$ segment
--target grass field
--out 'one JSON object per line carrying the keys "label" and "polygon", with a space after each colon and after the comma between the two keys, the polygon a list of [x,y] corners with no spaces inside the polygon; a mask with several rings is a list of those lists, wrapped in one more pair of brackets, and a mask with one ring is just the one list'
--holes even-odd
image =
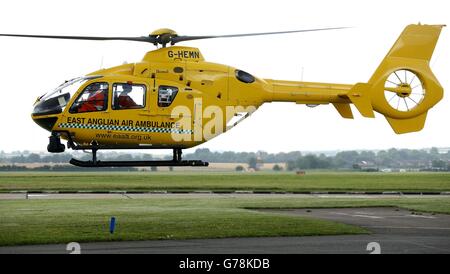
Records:
{"label": "grass field", "polygon": [[[327,221],[256,211],[261,208],[313,208],[390,206],[401,207],[416,211],[424,211],[450,214],[450,197],[434,198],[407,198],[389,197],[377,199],[331,198],[259,197],[220,196],[212,197],[197,196],[177,198],[172,196],[135,199],[95,199],[63,200],[42,199],[36,200],[0,200],[0,245],[34,244],[124,240],[178,239],[275,236],[335,235],[369,233],[361,228]],[[99,173],[95,172],[75,173],[30,173],[0,173],[0,193],[20,190],[35,191],[112,191],[116,190],[137,191],[154,191],[159,190],[178,191],[201,190],[228,191],[240,190],[301,192],[306,191],[430,191],[436,192],[450,191],[450,173],[406,173],[398,174],[364,173],[309,172],[304,176],[287,173],[217,173],[161,172]],[[111,235],[108,230],[109,221],[112,216],[117,218],[117,232]]]}
{"label": "grass field", "polygon": [[[214,198],[175,198],[171,197],[140,199],[74,200],[0,200],[0,245],[59,243],[98,241],[207,238],[277,236],[336,235],[367,233],[364,229],[343,224],[321,220],[261,212],[253,210],[259,208],[304,208],[394,206],[407,208],[416,211],[426,211],[450,214],[450,198],[423,198],[419,199],[409,198],[360,199],[302,198],[276,198],[266,197],[240,198],[225,196]],[[108,230],[108,222],[112,216],[117,218],[116,232],[111,235]]]}
{"label": "grass field", "polygon": [[115,172],[107,173],[85,172],[76,173],[50,172],[24,172],[8,173],[0,173],[0,192],[4,192],[24,190],[33,191],[51,190],[58,191],[112,191],[116,190],[137,191],[156,191],[160,190],[175,191],[207,190],[220,191],[250,190],[257,191],[288,191],[293,192],[316,191],[400,191],[433,192],[450,191],[450,173],[382,173],[308,172],[303,176],[285,172],[275,173],[214,173],[164,172]]}

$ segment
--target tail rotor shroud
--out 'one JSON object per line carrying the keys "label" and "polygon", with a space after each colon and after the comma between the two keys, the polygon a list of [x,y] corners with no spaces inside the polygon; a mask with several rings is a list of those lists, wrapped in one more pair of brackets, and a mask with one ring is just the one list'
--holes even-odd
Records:
{"label": "tail rotor shroud", "polygon": [[424,126],[428,110],[438,103],[443,97],[443,88],[433,73],[430,67],[430,61],[442,29],[446,25],[408,25],[401,34],[368,82],[355,84],[347,96],[364,117],[374,117],[374,111],[384,115],[394,131],[398,134],[420,131]]}

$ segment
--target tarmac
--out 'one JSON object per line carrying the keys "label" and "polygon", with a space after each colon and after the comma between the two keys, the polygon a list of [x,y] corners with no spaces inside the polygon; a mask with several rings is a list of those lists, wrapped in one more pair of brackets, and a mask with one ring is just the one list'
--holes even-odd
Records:
{"label": "tarmac", "polygon": [[410,194],[406,194],[395,192],[378,193],[374,194],[358,193],[339,193],[341,194],[317,193],[312,192],[310,193],[255,193],[247,191],[238,191],[230,193],[217,193],[209,191],[197,191],[185,193],[172,193],[160,191],[137,193],[121,191],[101,192],[88,192],[82,191],[78,192],[62,193],[51,191],[30,192],[18,191],[19,192],[0,193],[0,200],[12,200],[35,199],[135,199],[158,198],[221,198],[219,197],[232,198],[236,197],[243,198],[262,198],[266,197],[275,198],[348,198],[352,199],[356,198],[367,199],[390,198],[436,198],[449,197],[450,193],[434,194],[424,194],[418,193]]}

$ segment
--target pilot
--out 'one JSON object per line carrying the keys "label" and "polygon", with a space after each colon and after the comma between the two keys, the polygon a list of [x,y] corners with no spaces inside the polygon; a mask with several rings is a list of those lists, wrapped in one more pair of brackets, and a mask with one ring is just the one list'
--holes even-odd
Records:
{"label": "pilot", "polygon": [[95,83],[90,86],[89,86],[87,91],[89,95],[85,102],[84,101],[78,109],[78,112],[84,112],[99,111],[104,109],[105,99],[105,92],[106,91],[101,88],[101,84],[97,83]]}
{"label": "pilot", "polygon": [[139,105],[135,103],[133,99],[129,96],[129,94],[132,90],[132,86],[129,84],[125,84],[123,85],[122,86],[123,90],[118,98],[118,100],[119,108],[122,109],[135,108],[140,107]]}

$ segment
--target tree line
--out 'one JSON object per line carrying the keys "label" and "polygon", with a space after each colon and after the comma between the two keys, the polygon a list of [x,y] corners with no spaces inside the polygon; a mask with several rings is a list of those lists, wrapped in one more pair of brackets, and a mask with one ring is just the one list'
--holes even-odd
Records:
{"label": "tree line", "polygon": [[[346,151],[338,152],[334,155],[330,156],[323,154],[303,153],[299,151],[295,151],[286,153],[268,153],[263,151],[257,152],[212,152],[208,149],[197,149],[194,154],[187,155],[191,159],[200,159],[211,162],[241,163],[246,162],[250,168],[258,168],[258,164],[269,163],[286,163],[287,170],[304,169],[374,169],[388,168],[423,169],[432,168],[446,170],[450,170],[450,151],[441,154],[437,148],[432,148],[428,150],[400,149],[393,148],[388,150],[372,151]],[[277,165],[276,169],[280,168]]]}
{"label": "tree line", "polygon": [[[437,148],[432,148],[428,150],[400,149],[392,149],[376,151],[346,151],[338,152],[333,155],[318,154],[310,153],[303,153],[299,151],[274,153],[268,153],[263,151],[255,152],[236,152],[230,151],[220,152],[216,152],[206,149],[198,149],[193,153],[183,155],[183,158],[189,160],[197,160],[199,159],[213,163],[246,163],[251,167],[266,163],[285,163],[288,170],[301,169],[339,169],[343,168],[347,169],[382,168],[417,168],[421,169],[432,168],[445,170],[450,168],[450,151],[441,154]],[[31,153],[24,151],[11,154],[0,152],[0,164],[11,164],[36,163],[67,163],[73,157],[83,160],[90,160],[92,155],[80,153],[73,155],[69,153],[54,154],[44,153],[40,154],[36,153]],[[107,161],[128,161],[151,160],[156,158],[150,154],[136,154],[113,152],[103,152],[99,154],[99,159]],[[164,159],[171,159],[172,155],[166,155]]]}

